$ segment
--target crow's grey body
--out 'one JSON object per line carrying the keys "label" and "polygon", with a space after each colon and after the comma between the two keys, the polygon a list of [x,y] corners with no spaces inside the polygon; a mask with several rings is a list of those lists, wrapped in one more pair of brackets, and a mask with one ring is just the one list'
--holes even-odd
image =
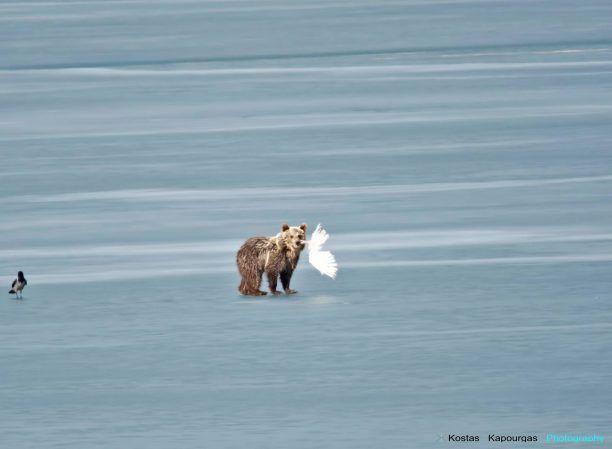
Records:
{"label": "crow's grey body", "polygon": [[24,288],[27,284],[27,280],[25,278],[23,274],[23,272],[19,271],[18,276],[13,282],[11,286],[11,290],[8,292],[11,294],[16,294],[18,299],[22,297],[22,292]]}

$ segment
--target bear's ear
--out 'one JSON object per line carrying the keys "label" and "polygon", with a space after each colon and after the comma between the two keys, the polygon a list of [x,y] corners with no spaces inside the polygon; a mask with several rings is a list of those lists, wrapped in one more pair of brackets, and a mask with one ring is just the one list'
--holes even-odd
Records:
{"label": "bear's ear", "polygon": [[288,224],[282,224],[281,228],[281,232],[283,232],[289,230],[289,228],[290,228]]}
{"label": "bear's ear", "polygon": [[302,224],[298,227],[305,232],[306,232],[307,226],[307,224],[305,223]]}

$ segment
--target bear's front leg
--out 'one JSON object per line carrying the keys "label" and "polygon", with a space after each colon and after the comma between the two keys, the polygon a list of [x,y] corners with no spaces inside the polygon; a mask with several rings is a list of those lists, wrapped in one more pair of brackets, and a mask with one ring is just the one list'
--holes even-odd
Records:
{"label": "bear's front leg", "polygon": [[284,270],[286,271],[281,272],[280,276],[281,278],[281,282],[283,286],[283,288],[286,294],[293,294],[298,293],[297,291],[290,288],[289,286],[292,274],[292,271]]}
{"label": "bear's front leg", "polygon": [[268,271],[267,274],[270,292],[275,295],[279,295],[281,293],[275,288],[277,288],[277,284],[278,274],[272,271]]}

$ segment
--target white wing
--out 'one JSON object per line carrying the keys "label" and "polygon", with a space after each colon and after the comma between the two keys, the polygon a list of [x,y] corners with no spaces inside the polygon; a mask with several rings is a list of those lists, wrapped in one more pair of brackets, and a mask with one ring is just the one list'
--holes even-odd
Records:
{"label": "white wing", "polygon": [[337,271],[337,263],[333,254],[329,251],[322,251],[323,244],[328,240],[329,236],[325,230],[321,228],[320,223],[311,235],[308,246],[309,260],[310,264],[320,271],[322,275],[326,275],[334,279],[335,279]]}

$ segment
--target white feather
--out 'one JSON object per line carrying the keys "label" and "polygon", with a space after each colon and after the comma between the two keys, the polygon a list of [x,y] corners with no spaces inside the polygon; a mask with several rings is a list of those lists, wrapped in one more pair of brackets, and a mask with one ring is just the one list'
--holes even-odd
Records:
{"label": "white feather", "polygon": [[329,236],[319,223],[318,225],[312,234],[310,239],[308,242],[308,251],[309,263],[322,273],[322,275],[326,275],[334,279],[335,279],[338,267],[334,255],[329,251],[323,251],[322,247],[329,237]]}

